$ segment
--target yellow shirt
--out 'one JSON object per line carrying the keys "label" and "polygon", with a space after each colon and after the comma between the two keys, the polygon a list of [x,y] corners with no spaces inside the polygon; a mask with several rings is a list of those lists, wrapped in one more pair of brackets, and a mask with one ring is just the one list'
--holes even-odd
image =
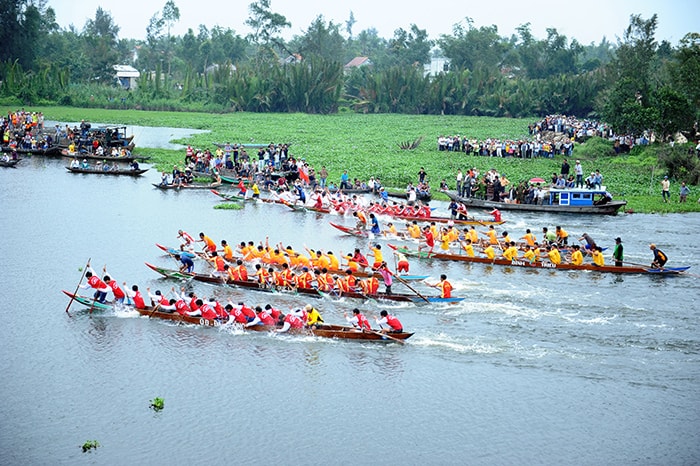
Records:
{"label": "yellow shirt", "polygon": [[579,265],[583,264],[584,260],[583,254],[580,250],[576,250],[572,253],[571,258],[571,263],[574,265]]}
{"label": "yellow shirt", "polygon": [[529,233],[525,235],[520,239],[524,239],[528,245],[533,246],[536,241],[536,236],[531,233]]}
{"label": "yellow shirt", "polygon": [[468,230],[468,237],[472,242],[474,244],[478,243],[479,239],[477,230],[472,228]]}
{"label": "yellow shirt", "polygon": [[517,259],[518,257],[518,251],[516,247],[514,246],[510,246],[504,251],[503,256],[507,259],[512,261]]}
{"label": "yellow shirt", "polygon": [[471,244],[464,243],[463,246],[463,248],[467,256],[471,257],[475,257],[473,245]]}
{"label": "yellow shirt", "polygon": [[383,260],[383,254],[380,248],[371,248],[374,258],[374,261],[377,263],[381,263]]}
{"label": "yellow shirt", "polygon": [[327,254],[326,256],[329,260],[329,265],[328,269],[331,270],[335,270],[339,269],[340,265],[338,258],[333,254]]}
{"label": "yellow shirt", "polygon": [[561,263],[561,256],[558,250],[559,249],[551,249],[547,254],[550,260],[553,264],[558,265]]}
{"label": "yellow shirt", "polygon": [[495,230],[488,230],[486,234],[489,238],[489,243],[492,245],[498,244],[497,234]]}
{"label": "yellow shirt", "polygon": [[592,257],[594,265],[603,267],[605,264],[604,256],[603,256],[602,252],[596,250],[592,253]]}
{"label": "yellow shirt", "polygon": [[413,224],[408,227],[408,230],[411,237],[412,238],[416,239],[421,238],[422,234],[419,226],[417,225],[413,225]]}
{"label": "yellow shirt", "polygon": [[524,254],[524,258],[528,260],[530,262],[534,262],[536,258],[534,251],[531,249],[527,249]]}
{"label": "yellow shirt", "polygon": [[490,245],[482,252],[490,259],[494,259],[495,257],[495,252],[494,248]]}
{"label": "yellow shirt", "polygon": [[223,249],[223,255],[225,259],[230,260],[233,258],[233,252],[230,246],[227,244]]}

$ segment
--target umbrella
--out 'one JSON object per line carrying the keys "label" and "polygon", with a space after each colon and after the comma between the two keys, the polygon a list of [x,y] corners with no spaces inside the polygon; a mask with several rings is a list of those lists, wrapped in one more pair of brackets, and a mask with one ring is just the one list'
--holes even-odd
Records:
{"label": "umbrella", "polygon": [[545,183],[546,181],[542,178],[537,177],[529,180],[529,183]]}

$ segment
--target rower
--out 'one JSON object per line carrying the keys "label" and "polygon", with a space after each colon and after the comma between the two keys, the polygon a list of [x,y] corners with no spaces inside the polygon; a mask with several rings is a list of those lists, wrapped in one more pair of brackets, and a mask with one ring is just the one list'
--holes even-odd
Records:
{"label": "rower", "polygon": [[[380,333],[403,333],[403,326],[399,320],[394,315],[390,315],[385,309],[380,312],[381,319],[374,317],[377,324],[380,328]],[[387,324],[388,328],[381,327]]]}
{"label": "rower", "polygon": [[667,256],[652,243],[649,247],[652,250],[654,257],[650,267],[654,268],[663,269],[664,266],[668,259]]}
{"label": "rower", "polygon": [[371,326],[369,322],[362,312],[356,308],[352,310],[352,317],[348,317],[347,313],[343,313],[346,320],[359,330],[363,331],[366,330],[371,330]]}

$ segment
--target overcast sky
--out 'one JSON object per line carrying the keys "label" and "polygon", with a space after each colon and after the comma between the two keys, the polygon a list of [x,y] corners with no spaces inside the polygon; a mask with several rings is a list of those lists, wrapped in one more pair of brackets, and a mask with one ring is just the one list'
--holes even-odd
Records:
{"label": "overcast sky", "polygon": [[[356,21],[352,30],[354,35],[368,28],[376,28],[379,36],[389,40],[399,27],[409,31],[411,23],[427,31],[430,39],[437,39],[443,34],[451,34],[453,25],[469,17],[473,19],[475,27],[497,25],[499,35],[509,37],[520,24],[531,23],[531,31],[538,40],[546,38],[546,28],[553,28],[570,39],[575,38],[583,44],[598,43],[604,37],[614,44],[629,24],[630,14],[640,14],[645,19],[658,14],[657,41],[668,40],[674,45],[688,32],[700,32],[697,0],[590,0],[578,2],[511,0],[492,1],[454,0],[386,1],[377,0],[271,0],[271,11],[285,16],[292,25],[284,34],[286,39],[302,34],[318,15],[341,26],[342,33],[352,10]],[[180,12],[180,19],[170,34],[182,36],[190,27],[196,34],[201,23],[210,29],[216,25],[231,29],[243,36],[250,32],[245,23],[252,0],[232,0],[228,2],[207,2],[191,0],[174,0]],[[108,11],[120,29],[119,38],[145,39],[149,19],[157,12],[161,12],[167,0],[119,0],[114,2],[102,4],[103,10]],[[55,10],[58,24],[64,29],[73,24],[80,32],[88,19],[94,18],[98,3],[93,0],[48,0],[48,5]]]}

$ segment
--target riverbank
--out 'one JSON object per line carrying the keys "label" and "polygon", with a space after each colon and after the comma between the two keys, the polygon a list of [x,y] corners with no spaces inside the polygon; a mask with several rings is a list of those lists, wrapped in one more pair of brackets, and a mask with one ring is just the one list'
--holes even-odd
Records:
{"label": "riverbank", "polygon": [[[389,114],[361,115],[348,113],[332,115],[238,113],[221,115],[216,114],[87,109],[64,107],[44,107],[35,109],[44,113],[47,119],[61,121],[78,121],[85,119],[96,124],[104,123],[199,129],[210,131],[170,142],[190,144],[194,147],[214,149],[214,142],[248,143],[292,143],[290,154],[303,158],[317,169],[325,165],[329,172],[329,178],[338,181],[343,170],[347,170],[351,178],[367,179],[378,175],[384,185],[400,188],[417,179],[419,168],[424,167],[435,192],[443,178],[453,189],[457,170],[475,167],[482,173],[493,167],[513,182],[538,177],[549,179],[552,173],[559,173],[563,157],[527,159],[468,156],[462,153],[437,151],[438,136],[460,134],[479,141],[487,138],[528,139],[527,125],[536,119],[515,119],[480,117],[399,115]],[[590,149],[585,144],[576,146],[569,160],[580,159],[586,173],[599,169],[604,177],[604,182],[615,198],[628,200],[628,211],[650,213],[700,212],[698,186],[692,186],[688,202],[680,204],[678,194],[682,180],[671,180],[671,202],[664,203],[661,196],[661,182],[665,173],[652,149],[633,155],[601,155],[600,144]],[[184,160],[184,151],[140,148],[136,139],[137,152],[150,156],[157,168],[167,169]],[[422,138],[422,143],[413,150],[400,149],[400,144]]]}

